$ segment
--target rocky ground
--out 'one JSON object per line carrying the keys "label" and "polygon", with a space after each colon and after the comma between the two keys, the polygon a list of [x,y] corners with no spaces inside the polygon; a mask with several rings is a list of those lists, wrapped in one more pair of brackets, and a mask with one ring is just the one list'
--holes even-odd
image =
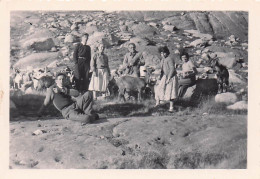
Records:
{"label": "rocky ground", "polygon": [[[127,50],[127,43],[134,42],[137,46],[137,50],[143,52],[146,64],[158,70],[159,58],[158,47],[165,44],[170,48],[172,56],[177,64],[181,64],[178,54],[185,49],[191,55],[191,59],[196,65],[200,75],[205,74],[215,77],[210,71],[208,60],[217,54],[221,63],[228,67],[230,75],[230,92],[213,97],[194,106],[187,102],[177,102],[174,114],[167,112],[168,104],[163,104],[158,108],[151,107],[155,104],[153,99],[146,100],[141,103],[118,103],[113,100],[109,101],[98,100],[94,107],[100,114],[102,119],[94,124],[83,126],[68,120],[60,119],[60,114],[51,106],[44,117],[39,119],[35,113],[43,101],[44,93],[34,92],[30,89],[24,92],[11,91],[10,146],[10,168],[247,168],[247,119],[248,35],[248,14],[244,12],[141,12],[134,11],[104,12],[61,12],[34,11],[28,12],[17,11],[11,13],[11,42],[10,57],[12,67],[18,68],[22,71],[47,67],[53,72],[59,71],[67,66],[73,68],[72,56],[74,47],[79,41],[80,34],[88,32],[90,36],[88,43],[93,51],[97,42],[102,41],[106,46],[105,52],[108,56],[111,69],[117,69],[120,65]],[[185,99],[189,99],[194,92],[195,87],[191,87],[187,92]]]}
{"label": "rocky ground", "polygon": [[230,114],[213,114],[190,112],[184,114],[180,112],[175,114],[159,116],[134,117],[103,118],[95,123],[84,126],[69,120],[61,119],[51,119],[35,120],[35,118],[22,118],[26,121],[16,121],[10,123],[10,168],[95,168],[104,169],[109,168],[120,169],[131,168],[135,169],[142,168],[164,169],[169,168],[182,169],[187,168],[191,169],[200,168],[246,168],[247,164],[247,119],[246,115]]}

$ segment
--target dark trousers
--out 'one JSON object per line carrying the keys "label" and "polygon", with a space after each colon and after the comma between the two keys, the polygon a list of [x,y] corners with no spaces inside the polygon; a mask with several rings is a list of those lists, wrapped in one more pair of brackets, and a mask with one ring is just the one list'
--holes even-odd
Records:
{"label": "dark trousers", "polygon": [[190,87],[194,85],[195,85],[196,81],[195,78],[184,78],[186,79],[181,79],[178,81],[179,87],[178,93],[178,97],[183,97],[186,92],[189,86]]}
{"label": "dark trousers", "polygon": [[78,91],[83,92],[87,91],[89,86],[91,76],[91,72],[90,74],[88,69],[86,70],[87,69],[83,70],[78,69],[76,70],[75,70],[77,74],[76,76],[75,74],[75,87]]}
{"label": "dark trousers", "polygon": [[87,92],[83,94],[83,95],[76,98],[76,102],[69,106],[61,110],[63,117],[66,117],[64,118],[68,119],[81,122],[91,122],[91,118],[93,118],[93,114],[94,115],[92,107],[93,103],[93,97],[92,92]]}

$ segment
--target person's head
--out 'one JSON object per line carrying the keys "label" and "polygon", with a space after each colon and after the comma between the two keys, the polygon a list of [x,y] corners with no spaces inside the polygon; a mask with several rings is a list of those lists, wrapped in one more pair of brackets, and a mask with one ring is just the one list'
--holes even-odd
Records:
{"label": "person's head", "polygon": [[169,56],[170,52],[167,46],[164,46],[159,48],[159,52],[163,58],[165,58]]}
{"label": "person's head", "polygon": [[189,60],[189,54],[185,52],[181,54],[180,57],[183,62],[188,62]]}
{"label": "person's head", "polygon": [[81,42],[84,44],[86,44],[88,39],[89,35],[90,34],[86,33],[84,34],[83,34],[81,38]]}
{"label": "person's head", "polygon": [[98,51],[99,53],[103,53],[105,48],[103,43],[100,43],[98,46]]}
{"label": "person's head", "polygon": [[55,83],[56,81],[57,86],[61,88],[64,87],[65,83],[66,85],[66,75],[63,73],[58,73],[56,76]]}
{"label": "person's head", "polygon": [[129,52],[133,52],[132,53],[136,51],[136,45],[133,43],[129,43],[128,48]]}

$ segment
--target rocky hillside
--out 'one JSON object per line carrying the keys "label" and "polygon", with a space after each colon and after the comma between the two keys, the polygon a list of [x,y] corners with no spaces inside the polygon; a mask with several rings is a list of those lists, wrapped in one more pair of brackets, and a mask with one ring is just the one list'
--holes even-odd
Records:
{"label": "rocky hillside", "polygon": [[167,45],[170,49],[176,63],[181,63],[178,55],[183,49],[190,53],[191,58],[197,66],[200,73],[202,74],[208,71],[208,60],[213,56],[217,55],[221,63],[228,67],[230,71],[230,82],[239,85],[239,88],[245,88],[247,83],[248,39],[248,12],[220,12],[216,11],[212,12],[183,12],[179,11],[175,12],[161,11],[130,11],[108,12],[94,11],[70,12],[58,11],[54,12],[42,11],[13,11],[11,14],[11,46],[10,53],[12,66],[21,70],[43,68],[47,66],[53,72],[63,69],[66,65],[73,68],[73,63],[72,59],[74,46],[80,42],[80,37],[82,33],[89,33],[90,35],[88,43],[94,51],[97,42],[102,41],[106,46],[106,53],[109,58],[109,64],[111,69],[116,69],[122,64],[123,58],[127,50],[127,46],[131,41],[137,45],[137,50],[142,52],[145,59],[146,65],[153,66],[157,69],[160,59],[160,55],[158,52],[158,46]]}
{"label": "rocky hillside", "polygon": [[[168,112],[168,102],[157,107],[153,107],[155,103],[154,98],[138,103],[134,102],[120,103],[114,99],[96,100],[93,107],[100,115],[100,120],[92,124],[84,126],[69,120],[61,119],[60,113],[52,105],[42,118],[38,118],[36,112],[42,104],[44,99],[44,93],[33,91],[10,90],[10,168],[106,168],[113,169],[126,168],[175,169],[216,168],[220,169],[247,168],[247,115],[248,41],[248,12],[204,12],[130,11],[109,12],[93,11],[70,12],[66,11],[12,11],[11,16],[10,29],[11,36],[10,57],[12,67],[18,68],[22,71],[47,67],[52,73],[63,69],[67,66],[73,68],[73,50],[76,44],[80,42],[81,33],[90,33],[88,43],[94,51],[98,41],[105,44],[111,70],[119,68],[127,51],[127,45],[132,42],[137,45],[137,50],[142,52],[147,65],[155,67],[159,71],[160,54],[157,49],[162,45],[167,45],[176,63],[181,64],[179,55],[182,50],[188,51],[191,59],[196,65],[200,75],[209,75],[209,79],[215,75],[209,65],[209,60],[217,55],[221,63],[229,69],[229,80],[232,85],[229,92],[216,95],[214,99],[201,100],[197,106],[193,106],[189,101],[181,100],[176,102],[173,113]],[[186,99],[201,88],[192,86],[188,89],[184,97]],[[210,87],[204,84],[205,89]]]}
{"label": "rocky hillside", "polygon": [[224,39],[228,37],[233,34],[243,40],[247,40],[248,36],[248,12],[232,12],[228,11],[202,12],[175,12],[161,11],[139,12],[133,11],[135,12],[119,12],[120,15],[124,17],[139,21],[152,22],[162,21],[163,24],[168,23],[175,26],[179,29],[188,30],[192,29],[197,30],[202,33],[212,34],[216,39]]}
{"label": "rocky hillside", "polygon": [[[96,42],[101,40],[106,44],[108,48],[107,52],[110,56],[111,63],[117,65],[117,60],[121,60],[126,50],[124,47],[127,42],[134,42],[139,46],[139,50],[146,52],[148,61],[152,59],[157,58],[158,54],[155,48],[163,44],[168,44],[174,50],[180,47],[192,45],[194,50],[199,46],[203,46],[202,42],[193,40],[201,38],[209,42],[207,45],[214,46],[209,49],[213,52],[217,51],[220,52],[226,51],[226,48],[215,48],[215,46],[224,46],[221,43],[228,41],[228,37],[232,36],[236,42],[236,38],[244,48],[242,50],[247,50],[248,26],[248,13],[244,12],[174,12],[154,11],[140,12],[136,11],[104,12],[38,12],[34,11],[26,12],[18,12],[16,11],[11,13],[11,58],[13,65],[22,68],[26,66],[26,62],[34,66],[46,65],[55,59],[71,60],[73,45],[79,41],[79,36],[85,32],[90,34],[89,44],[94,47]],[[247,52],[241,53],[242,48],[237,51],[233,50],[227,52],[233,53],[232,58],[235,55],[247,59]],[[231,46],[238,45],[229,43],[227,45]],[[16,64],[17,60],[21,62]]]}

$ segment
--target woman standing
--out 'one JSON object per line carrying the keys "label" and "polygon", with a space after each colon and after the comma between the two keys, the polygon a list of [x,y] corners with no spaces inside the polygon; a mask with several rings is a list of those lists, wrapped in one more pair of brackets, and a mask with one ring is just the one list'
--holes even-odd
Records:
{"label": "woman standing", "polygon": [[96,99],[96,91],[102,92],[104,94],[102,94],[104,97],[107,89],[107,86],[109,82],[110,76],[110,72],[107,55],[104,54],[104,46],[103,44],[99,44],[97,52],[96,52],[91,60],[90,67],[92,72],[92,76],[89,88],[90,91],[93,91],[93,98]]}
{"label": "woman standing", "polygon": [[178,97],[183,97],[186,92],[188,87],[195,85],[196,81],[196,77],[197,71],[195,66],[192,61],[189,60],[189,56],[188,53],[183,53],[181,56],[181,60],[183,61],[182,70],[181,76],[179,82],[179,86]]}
{"label": "woman standing", "polygon": [[169,112],[173,112],[173,105],[174,101],[177,97],[178,89],[178,79],[176,75],[177,73],[175,67],[175,63],[173,59],[169,56],[170,54],[169,50],[167,46],[163,46],[165,47],[160,47],[159,50],[160,53],[162,58],[161,61],[161,73],[160,80],[155,92],[156,106],[159,105],[161,100],[163,100],[170,101],[170,105]]}

